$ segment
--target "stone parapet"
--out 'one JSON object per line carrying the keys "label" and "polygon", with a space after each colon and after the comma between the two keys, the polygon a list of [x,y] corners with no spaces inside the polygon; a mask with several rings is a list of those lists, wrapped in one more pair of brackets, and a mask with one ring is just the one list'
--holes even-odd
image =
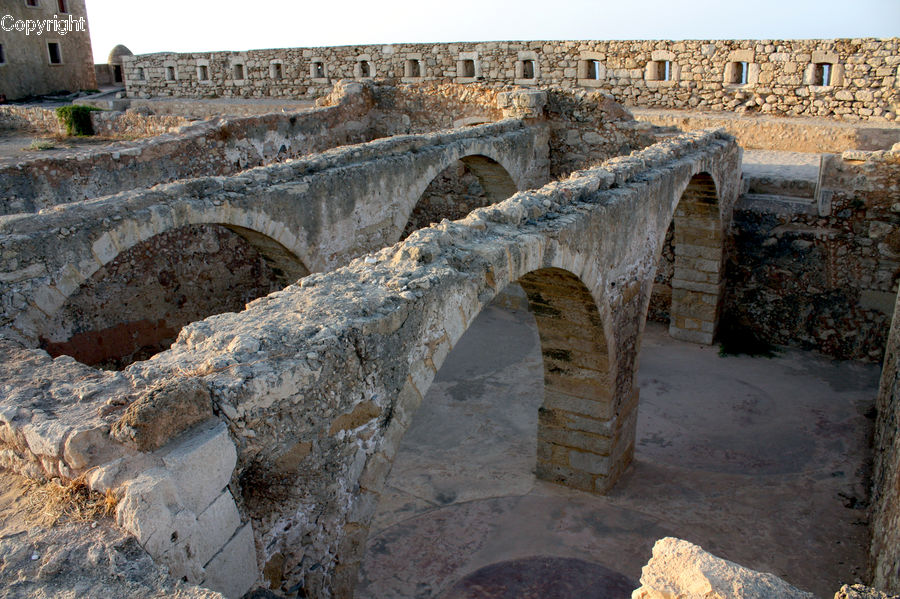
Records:
{"label": "stone parapet", "polygon": [[126,82],[129,97],[279,97],[312,98],[326,94],[332,82],[344,78],[389,80],[414,85],[422,83],[481,83],[493,86],[519,85],[542,89],[559,88],[603,91],[624,104],[644,107],[692,109],[788,116],[822,116],[851,121],[896,121],[900,104],[898,38],[880,39],[862,38],[828,40],[518,41],[372,45],[201,53],[162,53],[124,58]]}

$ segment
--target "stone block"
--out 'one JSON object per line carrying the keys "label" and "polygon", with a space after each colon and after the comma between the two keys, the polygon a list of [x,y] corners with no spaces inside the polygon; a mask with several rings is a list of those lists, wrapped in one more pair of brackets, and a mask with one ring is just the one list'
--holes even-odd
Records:
{"label": "stone block", "polygon": [[228,542],[222,549],[206,566],[206,576],[203,582],[202,586],[221,593],[230,599],[239,599],[253,586],[259,575],[257,565],[255,545],[251,525],[248,523],[243,526]]}
{"label": "stone block", "polygon": [[814,595],[796,588],[772,574],[757,572],[709,554],[700,547],[683,540],[668,537],[658,540],[653,548],[651,560],[644,566],[640,580],[642,586],[632,594],[632,599],[667,599],[671,597],[731,599],[815,599]]}
{"label": "stone block", "polygon": [[112,435],[121,442],[129,444],[141,451],[152,451],[158,449],[189,428],[211,417],[212,409],[209,392],[205,385],[196,379],[177,379],[149,390],[129,406],[123,415],[112,427]]}
{"label": "stone block", "polygon": [[219,496],[230,480],[236,461],[236,451],[225,424],[220,422],[212,427],[193,432],[170,449],[163,456],[164,463],[171,476],[186,507],[197,513],[202,513]]}
{"label": "stone block", "polygon": [[219,550],[223,548],[241,524],[240,517],[234,500],[229,490],[225,490],[206,510],[197,517],[198,526],[192,542],[197,560],[202,564],[207,564]]}
{"label": "stone block", "polygon": [[180,508],[181,500],[173,480],[164,469],[154,469],[145,472],[124,485],[123,493],[117,507],[116,517],[118,525],[134,535],[141,544],[145,545],[151,537],[161,531],[164,536],[171,526],[176,513]]}
{"label": "stone block", "polygon": [[688,330],[671,325],[670,324],[669,333],[674,339],[706,345],[711,345],[713,342],[713,334],[711,333],[700,330]]}
{"label": "stone block", "polygon": [[609,456],[601,455],[591,452],[586,452],[575,450],[570,450],[568,456],[569,465],[574,469],[594,474],[608,474],[610,467],[610,460]]}

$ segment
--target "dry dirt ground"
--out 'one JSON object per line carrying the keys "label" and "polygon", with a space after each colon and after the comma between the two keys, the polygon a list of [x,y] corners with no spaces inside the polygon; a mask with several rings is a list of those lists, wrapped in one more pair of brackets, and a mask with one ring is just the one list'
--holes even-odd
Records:
{"label": "dry dirt ground", "polygon": [[147,598],[204,599],[222,599],[221,595],[181,584],[168,577],[167,573],[156,566],[135,540],[115,528],[111,519],[106,518],[85,522],[64,521],[52,526],[47,525],[47,506],[46,495],[24,478],[0,469],[0,599],[142,599]]}
{"label": "dry dirt ground", "polygon": [[858,582],[864,574],[868,539],[865,507],[873,410],[879,375],[879,365],[835,361],[807,352],[783,349],[776,358],[720,357],[718,348],[674,341],[661,324],[649,323],[644,337],[639,375],[641,398],[635,462],[608,497],[593,496],[534,479],[537,416],[543,386],[539,339],[530,313],[489,306],[447,359],[403,440],[373,526],[357,593],[358,598],[618,598],[629,598],[656,539],[671,535],[697,543],[712,553],[754,569],[772,572],[799,587],[830,598],[842,583]]}
{"label": "dry dirt ground", "polygon": [[[123,142],[123,139],[111,139],[98,136],[84,137],[57,138],[48,134],[15,130],[0,130],[0,166],[12,164],[23,161],[69,154],[76,150],[94,148]],[[34,149],[33,144],[40,144],[49,149],[42,150]]]}

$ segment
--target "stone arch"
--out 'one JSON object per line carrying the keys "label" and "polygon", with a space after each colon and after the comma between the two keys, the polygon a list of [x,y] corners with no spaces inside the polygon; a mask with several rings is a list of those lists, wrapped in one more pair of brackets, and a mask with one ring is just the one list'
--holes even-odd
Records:
{"label": "stone arch", "polygon": [[220,206],[208,210],[196,210],[163,214],[155,210],[151,217],[142,219],[137,217],[119,222],[113,230],[95,233],[89,236],[85,253],[91,258],[73,261],[59,272],[54,280],[41,291],[43,300],[39,310],[33,309],[23,316],[27,321],[18,320],[16,326],[21,331],[31,332],[31,343],[47,346],[50,335],[49,330],[55,317],[78,292],[100,271],[126,252],[157,237],[186,229],[193,226],[212,225],[220,226],[243,239],[261,256],[275,277],[277,286],[283,287],[310,273],[297,251],[297,240],[283,224],[273,221],[265,214]]}
{"label": "stone arch", "polygon": [[390,426],[380,453],[368,460],[359,477],[361,504],[367,508],[357,512],[353,527],[355,534],[347,538],[339,552],[344,561],[336,571],[335,588],[352,589],[372,516],[401,439],[444,361],[482,309],[510,284],[518,283],[524,289],[538,328],[544,367],[544,399],[538,413],[536,476],[544,480],[592,493],[606,493],[631,460],[629,448],[623,450],[621,422],[631,420],[616,399],[615,348],[603,308],[581,277],[570,270],[584,266],[583,256],[550,250],[547,256],[540,250],[528,256],[522,255],[519,264],[504,272],[496,271],[498,281],[488,278],[489,289],[479,295],[475,306],[468,309],[451,301],[443,313],[442,338],[422,342],[433,349],[430,356],[411,364],[409,378],[397,398]]}
{"label": "stone arch", "polygon": [[[404,238],[412,232],[433,222],[439,222],[445,218],[451,220],[462,218],[474,209],[502,201],[512,196],[518,191],[518,187],[508,169],[495,159],[483,154],[471,154],[449,162],[435,173],[427,172],[423,185],[412,190],[411,199],[403,212],[405,224],[400,232],[400,239]],[[484,198],[480,201],[472,201],[461,205],[447,206],[434,206],[425,196],[428,187],[456,163],[461,164],[465,170],[475,176],[484,193]]]}
{"label": "stone arch", "polygon": [[[672,296],[669,331],[673,338],[698,343],[711,344],[716,334],[724,287],[724,242],[725,234],[717,183],[710,173],[703,171],[693,175],[678,197],[671,223],[674,254],[674,268],[671,282]],[[665,242],[665,236],[658,240],[661,249]],[[666,235],[666,229],[662,229],[662,236]]]}

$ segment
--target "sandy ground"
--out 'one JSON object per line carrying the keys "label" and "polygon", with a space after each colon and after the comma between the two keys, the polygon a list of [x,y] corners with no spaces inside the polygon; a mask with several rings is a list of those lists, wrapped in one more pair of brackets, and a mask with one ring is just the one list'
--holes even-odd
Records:
{"label": "sandy ground", "polygon": [[630,598],[654,542],[665,535],[685,538],[718,555],[758,570],[769,571],[823,597],[831,597],[841,583],[858,581],[863,574],[868,540],[865,506],[872,416],[879,366],[835,361],[807,352],[784,350],[776,358],[720,357],[716,348],[673,341],[661,325],[649,323],[643,342],[639,379],[641,399],[635,462],[608,497],[595,496],[536,480],[533,474],[538,406],[541,402],[542,371],[538,337],[531,314],[489,306],[446,360],[402,443],[373,525],[357,594],[357,598],[574,597]]}
{"label": "sandy ground", "polygon": [[779,151],[753,150],[744,150],[742,165],[744,176],[758,178],[765,177],[777,179],[803,180],[816,182],[818,178],[821,154]]}
{"label": "sandy ground", "polygon": [[[28,160],[69,155],[75,150],[96,148],[122,142],[121,138],[117,140],[100,137],[77,137],[62,139],[58,139],[47,134],[22,131],[16,131],[2,130],[0,134],[0,166],[5,166]],[[33,142],[39,142],[52,145],[51,149],[41,150],[29,149]]]}

